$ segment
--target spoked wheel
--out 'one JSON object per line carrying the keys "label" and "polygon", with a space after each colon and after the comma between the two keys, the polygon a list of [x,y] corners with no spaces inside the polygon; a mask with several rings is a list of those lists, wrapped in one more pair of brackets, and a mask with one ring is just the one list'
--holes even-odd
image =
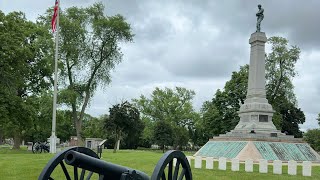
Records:
{"label": "spoked wheel", "polygon": [[[180,151],[167,151],[158,162],[154,170],[152,175],[151,180],[183,180],[181,179],[188,180],[192,180],[192,175],[189,163],[185,155]],[[176,159],[175,165],[174,163],[174,159]]]}
{"label": "spoked wheel", "polygon": [[[73,176],[73,180],[82,180],[86,179],[87,180],[91,179],[93,172],[89,171],[90,172],[86,173],[86,170],[79,168],[81,172],[79,177],[78,168],[78,167],[72,167],[71,171],[73,171],[73,173],[69,174],[70,168],[68,172],[68,169],[67,169],[64,161],[65,155],[68,151],[72,150],[92,157],[99,159],[98,155],[93,151],[90,149],[83,147],[73,147],[59,153],[49,161],[45,167],[42,171],[38,179],[39,180],[54,180],[55,176],[59,176],[55,179],[64,179],[71,180]],[[61,176],[63,176],[66,178],[61,178]]]}
{"label": "spoked wheel", "polygon": [[36,154],[39,153],[43,152],[42,151],[41,144],[40,142],[35,142],[32,146],[32,152]]}
{"label": "spoked wheel", "polygon": [[44,142],[46,143],[43,143],[42,148],[43,152],[45,152],[49,153],[50,151],[50,146],[48,142]]}

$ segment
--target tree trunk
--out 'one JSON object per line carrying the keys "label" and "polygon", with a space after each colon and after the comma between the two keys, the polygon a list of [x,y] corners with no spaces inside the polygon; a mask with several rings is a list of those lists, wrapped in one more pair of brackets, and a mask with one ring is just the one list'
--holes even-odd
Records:
{"label": "tree trunk", "polygon": [[116,135],[116,141],[114,147],[113,153],[116,153],[117,149],[117,148],[119,145],[118,144],[120,141],[120,136],[118,135]]}
{"label": "tree trunk", "polygon": [[121,149],[120,148],[120,137],[117,143],[117,150]]}
{"label": "tree trunk", "polygon": [[15,133],[14,136],[14,142],[13,149],[20,149],[21,138],[19,133]]}
{"label": "tree trunk", "polygon": [[77,141],[77,145],[79,146],[83,146],[84,144],[84,142],[81,136],[81,131],[82,125],[81,121],[78,120],[80,119],[76,119],[75,121],[76,129]]}
{"label": "tree trunk", "polygon": [[80,112],[79,116],[80,117],[76,119],[76,129],[78,141],[78,145],[81,146],[83,146],[84,143],[82,137],[81,138],[82,126],[82,122],[85,112],[85,110],[88,104],[90,95],[89,89],[88,91],[87,89],[85,99]]}
{"label": "tree trunk", "polygon": [[165,145],[162,145],[162,148],[164,154]]}

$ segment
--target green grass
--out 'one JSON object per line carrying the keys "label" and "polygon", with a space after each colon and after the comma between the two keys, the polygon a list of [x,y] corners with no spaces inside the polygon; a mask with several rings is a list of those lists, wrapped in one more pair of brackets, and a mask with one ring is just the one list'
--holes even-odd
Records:
{"label": "green grass", "polygon": [[[15,179],[19,180],[22,179],[37,179],[44,166],[55,155],[49,154],[32,154],[25,149],[18,151],[14,151],[9,148],[0,148],[0,180],[4,179],[8,180]],[[258,173],[258,165],[254,165],[254,172],[248,173],[244,171],[244,164],[240,164],[240,172],[232,172],[230,163],[227,164],[227,171],[217,170],[218,162],[215,161],[214,170],[205,170],[205,162],[203,160],[202,169],[196,169],[192,168],[193,179],[198,180],[212,180],[216,179],[223,180],[240,180],[263,179],[278,180],[311,179],[320,179],[320,166],[314,166],[312,170],[312,177],[302,177],[302,168],[298,166],[298,176],[293,176],[287,175],[287,167],[283,165],[283,175],[272,175],[272,166],[269,166],[269,174],[262,174]],[[162,153],[158,151],[126,150],[120,151],[114,154],[111,150],[105,150],[102,155],[102,159],[106,161],[140,170],[150,175],[151,175],[155,166],[162,155]],[[191,164],[195,164],[193,160]]]}

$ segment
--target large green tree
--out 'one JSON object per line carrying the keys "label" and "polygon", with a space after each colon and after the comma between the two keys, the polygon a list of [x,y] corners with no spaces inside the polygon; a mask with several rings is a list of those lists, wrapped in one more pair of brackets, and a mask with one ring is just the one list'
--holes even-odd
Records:
{"label": "large green tree", "polygon": [[304,140],[309,143],[312,148],[318,152],[320,151],[320,129],[310,129],[312,130],[308,130],[305,134],[304,132]]}
{"label": "large green tree", "polygon": [[155,122],[154,133],[154,137],[155,143],[156,143],[160,146],[164,153],[165,147],[167,145],[172,145],[174,138],[173,140],[174,131],[171,124],[170,123],[163,120],[162,120]]}
{"label": "large green tree", "polygon": [[52,63],[52,49],[53,45],[50,33],[47,30],[41,23],[35,23],[27,20],[23,12],[11,12],[6,15],[0,11],[0,96],[0,129],[9,137],[14,137],[14,148],[20,148],[21,139],[25,131],[29,129],[32,125],[32,121],[36,116],[37,109],[34,107],[36,97],[44,91],[46,91],[51,87]]}
{"label": "large green tree", "polygon": [[[314,148],[318,153],[320,150],[320,128],[316,128],[318,129],[312,129],[306,130],[308,131],[303,134],[303,136],[304,140],[309,143],[312,148]],[[320,125],[320,113],[319,113],[316,119],[317,120],[319,125]]]}
{"label": "large green tree", "polygon": [[[152,125],[146,128],[152,128],[153,131],[156,131],[155,127],[155,123],[159,121],[165,121],[171,124],[172,128],[175,130],[172,138],[174,138],[174,147],[185,146],[190,138],[188,132],[189,129],[194,126],[194,120],[200,115],[194,111],[192,104],[192,100],[195,94],[195,92],[182,87],[177,87],[173,89],[167,88],[161,89],[157,87],[152,93],[150,99],[143,95],[141,95],[139,99],[134,99],[135,104],[138,108],[142,116],[145,120],[149,120]],[[147,130],[143,132],[150,132]]]}
{"label": "large green tree", "polygon": [[83,123],[83,127],[82,136],[86,138],[106,138],[106,131],[104,127],[106,117],[107,118],[109,117],[102,116],[97,118],[95,117],[89,117],[84,119]]}
{"label": "large green tree", "polygon": [[117,148],[120,144],[120,139],[121,139],[125,136],[136,136],[136,134],[140,135],[144,127],[143,123],[140,119],[140,115],[138,109],[132,105],[132,104],[127,101],[124,102],[120,104],[117,104],[112,106],[109,111],[110,115],[105,120],[105,127],[107,131],[111,132],[114,138],[115,142],[114,149],[114,153],[116,152]]}
{"label": "large green tree", "polygon": [[[61,69],[60,75],[61,89],[59,96],[67,106],[71,107],[73,121],[75,125],[79,145],[83,143],[81,140],[82,122],[87,107],[98,86],[103,86],[108,85],[111,81],[110,71],[122,60],[122,55],[119,43],[132,41],[133,36],[130,26],[122,15],[107,16],[103,13],[105,9],[102,3],[97,3],[89,7],[83,8],[73,7],[60,11],[60,30],[59,35],[60,41],[59,62]],[[50,28],[52,9],[49,9],[47,14],[38,19]]]}
{"label": "large green tree", "polygon": [[300,49],[296,46],[288,47],[288,40],[282,37],[272,37],[268,39],[268,43],[272,45],[272,51],[266,57],[266,77],[267,83],[266,81],[267,98],[272,105],[275,104],[284,98],[291,103],[296,104],[296,98],[294,92],[294,87],[292,83],[292,80],[297,74],[295,67],[296,63],[299,59],[300,53]]}
{"label": "large green tree", "polygon": [[227,81],[223,90],[218,89],[215,94],[214,98],[210,101],[205,102],[201,110],[202,114],[202,123],[204,126],[205,131],[209,137],[213,135],[217,135],[228,131],[236,126],[240,119],[237,114],[241,104],[243,104],[246,96],[247,90],[248,75],[249,65],[244,65],[246,66],[242,66],[238,72],[233,72],[232,75],[231,80]]}
{"label": "large green tree", "polygon": [[[272,45],[272,50],[266,57],[266,85],[267,99],[276,111],[273,118],[273,121],[277,128],[281,130],[297,137],[301,137],[302,135],[298,125],[304,123],[305,117],[302,111],[298,107],[294,91],[292,80],[296,75],[295,65],[299,58],[300,53],[300,49],[295,46],[288,47],[288,40],[281,37],[272,37],[267,40]],[[223,90],[218,89],[212,100],[204,103],[202,110],[202,123],[207,134],[216,135],[229,131],[235,127],[239,120],[237,112],[244,102],[246,95],[248,79],[248,65],[239,68],[241,69],[237,72],[233,72],[230,81],[227,81]]]}

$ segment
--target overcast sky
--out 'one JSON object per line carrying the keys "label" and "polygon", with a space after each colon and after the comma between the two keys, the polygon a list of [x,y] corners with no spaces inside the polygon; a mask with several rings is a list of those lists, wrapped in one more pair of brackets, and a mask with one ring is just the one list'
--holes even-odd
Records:
{"label": "overcast sky", "polygon": [[[261,4],[265,11],[265,16],[261,26],[262,30],[269,37],[277,35],[287,38],[291,45],[296,45],[301,48],[302,53],[296,67],[299,74],[293,81],[299,105],[306,115],[306,122],[300,127],[304,130],[311,128],[318,128],[316,118],[320,110],[320,58],[320,25],[319,21],[320,13],[320,0],[314,0],[303,1],[297,0],[174,0],[102,0],[106,7],[105,11],[107,15],[123,14],[131,25],[135,35],[133,43],[122,45],[123,61],[112,74],[112,83],[103,90],[97,91],[86,112],[94,116],[106,114],[111,106],[122,101],[137,98],[142,94],[149,95],[157,87],[170,87],[181,86],[195,91],[194,105],[195,109],[199,110],[203,102],[211,99],[218,88],[223,88],[225,82],[231,78],[232,71],[238,71],[240,66],[249,63],[249,54],[250,48],[248,41],[250,34],[255,31],[257,4]],[[23,11],[29,20],[34,20],[49,7],[54,5],[54,0],[0,0],[0,10],[6,13],[13,11]],[[97,1],[94,0],[61,0],[61,9],[73,6],[88,6]],[[267,52],[271,52],[268,47]]]}

